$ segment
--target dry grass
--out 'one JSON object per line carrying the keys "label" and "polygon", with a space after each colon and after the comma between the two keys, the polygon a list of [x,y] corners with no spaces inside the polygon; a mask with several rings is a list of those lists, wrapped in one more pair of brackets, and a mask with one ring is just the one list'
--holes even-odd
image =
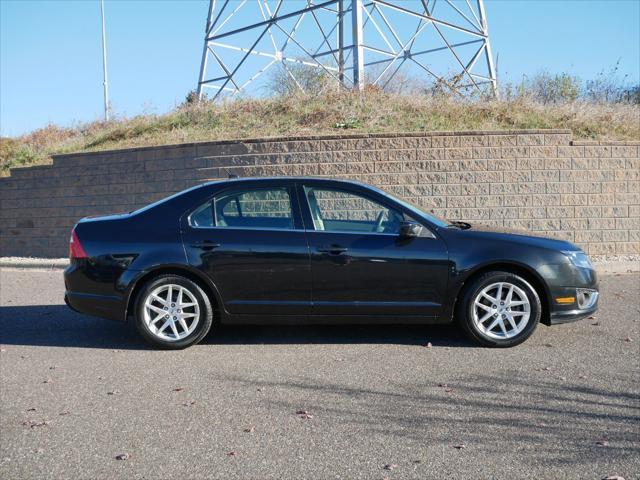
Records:
{"label": "dry grass", "polygon": [[511,129],[566,128],[572,129],[575,138],[606,140],[640,140],[640,105],[596,103],[578,101],[544,105],[523,98],[507,101],[458,100],[451,98],[416,94],[410,95],[391,94],[373,90],[362,95],[341,91],[332,91],[316,96],[294,96],[263,99],[240,99],[217,104],[207,103],[184,106],[164,115],[148,115],[108,122],[95,122],[72,128],[62,128],[51,125],[21,137],[0,139],[0,175],[8,175],[9,168],[50,163],[50,154],[77,151],[86,151],[198,141],[312,134],[334,134],[346,128],[353,133],[394,132],[423,132],[443,130],[488,130]]}

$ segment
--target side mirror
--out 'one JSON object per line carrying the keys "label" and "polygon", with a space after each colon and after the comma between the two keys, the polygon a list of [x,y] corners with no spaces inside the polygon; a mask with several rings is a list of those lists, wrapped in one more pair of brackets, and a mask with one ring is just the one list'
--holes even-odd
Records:
{"label": "side mirror", "polygon": [[400,225],[399,236],[402,238],[414,238],[419,236],[422,232],[423,226],[415,222],[411,221],[403,221]]}

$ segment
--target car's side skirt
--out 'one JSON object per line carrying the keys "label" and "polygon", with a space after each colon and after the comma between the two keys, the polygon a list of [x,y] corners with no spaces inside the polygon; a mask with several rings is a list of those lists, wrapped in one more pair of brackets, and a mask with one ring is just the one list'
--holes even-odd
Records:
{"label": "car's side skirt", "polygon": [[344,325],[388,324],[408,325],[423,324],[427,325],[436,324],[445,324],[450,323],[450,320],[436,316],[410,315],[268,315],[226,314],[221,320],[221,324],[238,325]]}

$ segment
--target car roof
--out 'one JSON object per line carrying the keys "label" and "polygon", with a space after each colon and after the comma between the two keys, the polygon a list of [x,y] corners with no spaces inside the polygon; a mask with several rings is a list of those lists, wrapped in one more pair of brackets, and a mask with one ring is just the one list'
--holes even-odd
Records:
{"label": "car roof", "polygon": [[228,179],[218,180],[203,183],[202,186],[209,185],[215,185],[239,183],[270,183],[274,181],[285,181],[290,182],[301,181],[326,182],[348,184],[371,188],[372,186],[356,180],[331,178],[314,176],[271,176],[269,177],[233,177]]}

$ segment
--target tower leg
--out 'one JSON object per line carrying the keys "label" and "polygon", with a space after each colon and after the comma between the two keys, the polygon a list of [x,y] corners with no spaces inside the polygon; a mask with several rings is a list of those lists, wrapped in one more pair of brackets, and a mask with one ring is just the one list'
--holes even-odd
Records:
{"label": "tower leg", "polygon": [[483,0],[477,0],[480,19],[482,29],[485,36],[484,49],[489,72],[489,76],[491,80],[492,89],[495,97],[498,98],[497,79],[491,46],[489,38],[488,24],[487,23]]}
{"label": "tower leg", "polygon": [[363,0],[352,0],[352,4],[353,52],[353,81],[354,89],[361,91],[364,89],[365,78],[364,77],[364,51],[363,28]]}
{"label": "tower leg", "polygon": [[203,49],[198,83],[197,90],[198,99],[202,101],[203,91],[203,83],[205,79],[207,65],[208,53],[208,41],[207,39],[210,33],[212,25],[213,17],[213,13],[215,9],[215,4],[216,0],[210,0],[207,20],[205,32],[204,46]]}

